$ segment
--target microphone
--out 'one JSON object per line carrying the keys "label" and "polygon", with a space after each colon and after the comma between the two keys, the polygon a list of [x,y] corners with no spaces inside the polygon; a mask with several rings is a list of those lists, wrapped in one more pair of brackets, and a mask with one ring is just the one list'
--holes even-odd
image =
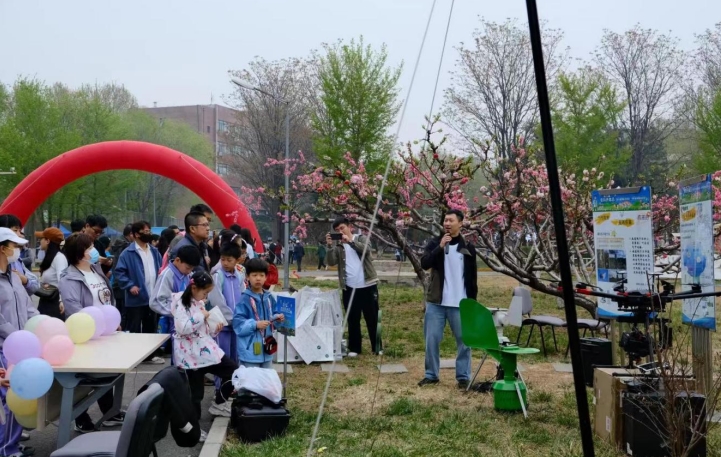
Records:
{"label": "microphone", "polygon": [[[444,248],[444,251],[446,255],[449,254],[449,244],[446,244]],[[449,234],[449,232],[450,231],[446,230],[445,234]]]}

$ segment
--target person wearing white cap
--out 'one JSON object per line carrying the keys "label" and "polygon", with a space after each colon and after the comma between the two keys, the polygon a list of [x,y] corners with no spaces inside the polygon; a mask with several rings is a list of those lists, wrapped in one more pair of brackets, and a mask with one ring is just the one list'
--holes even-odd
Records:
{"label": "person wearing white cap", "polygon": [[[39,279],[27,268],[19,257],[11,259],[11,269],[21,280],[26,291],[29,296],[33,296],[40,287]],[[20,220],[17,216],[10,214],[0,214],[0,228],[8,228],[17,236],[22,239],[25,239],[21,236],[22,230],[22,224]]]}
{"label": "person wearing white cap", "polygon": [[[13,272],[11,264],[19,258],[21,247],[27,244],[27,240],[19,237],[13,230],[3,227],[0,231],[0,363],[3,368],[7,368],[7,362],[2,351],[2,346],[6,338],[12,333],[23,328],[29,318],[39,314],[33,305],[18,275]],[[7,405],[6,399],[7,387],[3,385],[0,389],[0,395],[6,418],[5,424],[0,424],[0,455],[5,456],[20,457],[33,454],[30,448],[26,448],[21,452],[19,443],[22,431],[22,426],[18,424]]]}

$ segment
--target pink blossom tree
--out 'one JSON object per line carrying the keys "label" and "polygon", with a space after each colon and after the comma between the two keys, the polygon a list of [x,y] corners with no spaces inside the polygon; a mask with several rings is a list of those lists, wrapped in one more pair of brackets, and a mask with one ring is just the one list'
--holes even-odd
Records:
{"label": "pink blossom tree", "polygon": [[[306,161],[301,153],[288,164],[290,172],[299,176],[290,186],[296,203],[305,196],[312,201],[312,210],[302,213],[297,205],[290,208],[297,233],[302,237],[308,224],[328,221],[335,215],[346,215],[356,226],[367,230],[374,220],[372,237],[402,250],[422,283],[426,283],[429,274],[421,268],[419,254],[411,247],[408,237],[409,229],[432,237],[441,233],[441,217],[448,209],[459,209],[465,213],[464,236],[476,245],[479,258],[492,270],[514,278],[524,285],[544,293],[560,296],[553,282],[560,280],[559,265],[545,165],[526,151],[522,140],[510,160],[497,159],[483,146],[474,156],[458,156],[444,152],[445,136],[436,142],[432,137],[437,133],[432,126],[419,148],[409,144],[397,154],[391,163],[378,214],[373,213],[384,176],[368,173],[363,163],[355,161],[349,153],[333,167],[322,167]],[[590,194],[593,189],[613,187],[613,179],[602,170],[603,162],[578,175],[560,170],[567,236],[571,252],[569,261],[576,280],[594,284],[595,255]],[[655,229],[659,236],[676,227],[678,204],[675,194],[655,195],[653,203]],[[244,189],[246,203],[252,206],[259,192],[271,193],[282,201],[283,190]],[[470,188],[477,173],[481,173],[489,184],[479,189]],[[579,295],[576,303],[592,313],[596,304]],[[284,161],[270,160],[265,166],[285,166]],[[309,212],[327,215],[323,217],[311,216]],[[480,196],[469,197],[475,189]]]}

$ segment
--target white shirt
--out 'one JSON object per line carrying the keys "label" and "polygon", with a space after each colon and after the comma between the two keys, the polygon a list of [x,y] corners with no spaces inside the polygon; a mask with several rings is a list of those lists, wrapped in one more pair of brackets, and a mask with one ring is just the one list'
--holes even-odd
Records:
{"label": "white shirt", "polygon": [[157,272],[155,268],[155,264],[149,243],[144,250],[136,241],[136,249],[142,260],[144,269],[145,287],[149,297],[150,296],[154,288],[157,276]]}
{"label": "white shirt", "polygon": [[58,287],[59,282],[61,273],[68,267],[68,263],[66,258],[62,252],[58,252],[54,258],[49,268],[42,273],[40,281],[44,284],[48,284],[53,286]]}
{"label": "white shirt", "polygon": [[346,265],[345,263],[346,286],[352,288],[363,288],[367,286],[365,280],[363,268],[360,257],[353,247],[348,243],[343,243],[345,253]]}
{"label": "white shirt", "polygon": [[112,292],[111,292],[103,278],[93,271],[88,272],[81,270],[85,278],[86,283],[90,289],[93,300],[93,306],[103,306],[112,304],[111,297]]}
{"label": "white shirt", "polygon": [[458,248],[459,244],[452,245],[448,243],[449,253],[444,255],[444,280],[442,301],[441,306],[458,307],[461,300],[467,297],[464,279],[464,255],[458,252]]}
{"label": "white shirt", "polygon": [[255,253],[253,248],[250,243],[247,243],[247,251],[246,249],[247,257],[248,259],[252,259],[255,258]]}

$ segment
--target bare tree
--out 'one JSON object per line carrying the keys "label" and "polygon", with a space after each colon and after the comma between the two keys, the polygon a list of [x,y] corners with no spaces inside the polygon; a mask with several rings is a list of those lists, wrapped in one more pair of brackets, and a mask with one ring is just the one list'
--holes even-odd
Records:
{"label": "bare tree", "polygon": [[696,71],[698,79],[702,86],[712,94],[716,92],[721,86],[721,23],[717,23],[714,29],[708,29],[703,33],[695,36],[698,47],[695,51],[692,57],[694,65],[692,67]]}
{"label": "bare tree", "polygon": [[620,127],[632,150],[631,165],[627,178],[633,181],[640,177],[644,172],[649,172],[652,164],[665,161],[664,141],[677,129],[681,120],[677,110],[680,106],[683,96],[682,83],[687,56],[678,46],[677,39],[650,29],[642,29],[639,25],[621,34],[606,29],[600,46],[595,52],[595,59],[601,71],[605,72],[616,86],[626,102],[625,114],[622,118]]}
{"label": "bare tree", "polygon": [[[530,138],[538,122],[536,88],[530,40],[527,29],[518,25],[516,21],[510,19],[501,24],[481,19],[481,27],[474,32],[472,46],[466,47],[462,42],[457,49],[460,55],[452,76],[451,86],[445,91],[446,101],[444,116],[448,124],[462,136],[473,151],[480,152],[479,144],[490,140],[495,154],[503,158],[509,158],[513,147],[517,146],[519,137]],[[557,73],[566,60],[567,50],[560,46],[563,35],[560,31],[543,27],[544,54],[548,81],[555,81]]]}
{"label": "bare tree", "polygon": [[[285,153],[285,122],[286,110],[290,110],[290,148],[292,158],[301,150],[307,155],[312,151],[312,139],[308,101],[312,96],[313,86],[309,82],[308,62],[295,58],[269,62],[261,58],[257,58],[245,69],[229,73],[263,90],[271,96],[251,90],[237,89],[229,98],[228,102],[240,111],[237,128],[228,133],[230,143],[237,146],[231,149],[230,169],[243,181],[245,187],[255,189],[264,188],[266,192],[252,193],[259,198],[260,205],[272,218],[282,210],[280,200],[276,198],[279,193],[285,192],[283,168],[266,166],[269,159],[283,160]],[[278,238],[282,227],[282,218],[276,218],[276,224],[272,227],[273,239]]]}

